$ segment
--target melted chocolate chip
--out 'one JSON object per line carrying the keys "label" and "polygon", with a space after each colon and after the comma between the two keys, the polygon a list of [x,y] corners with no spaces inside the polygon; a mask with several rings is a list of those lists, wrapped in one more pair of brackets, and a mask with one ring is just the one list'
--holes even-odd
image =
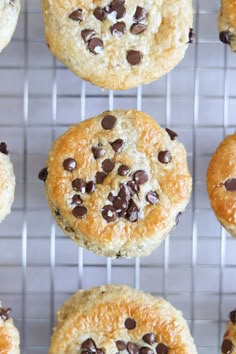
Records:
{"label": "melted chocolate chip", "polygon": [[236,178],[230,178],[232,179],[228,179],[224,184],[227,191],[232,191],[230,192],[236,191]]}
{"label": "melted chocolate chip", "polygon": [[64,170],[69,171],[67,172],[71,172],[75,170],[77,166],[77,164],[76,160],[72,158],[69,158],[63,161],[63,166]]}
{"label": "melted chocolate chip", "polygon": [[125,23],[123,22],[117,22],[117,23],[110,27],[111,34],[115,37],[119,37],[118,38],[122,36],[123,34],[124,36],[125,30]]}
{"label": "melted chocolate chip", "polygon": [[142,170],[139,170],[135,172],[133,177],[135,182],[139,185],[141,185],[147,182],[149,178],[147,173],[146,172]]}
{"label": "melted chocolate chip", "polygon": [[171,140],[176,140],[176,139],[178,136],[178,134],[172,130],[168,128],[165,129],[168,134],[169,135]]}
{"label": "melted chocolate chip", "polygon": [[80,9],[78,9],[74,11],[69,15],[69,18],[75,21],[81,22],[83,19],[82,10]]}
{"label": "melted chocolate chip", "polygon": [[153,345],[156,341],[157,343],[157,338],[155,334],[156,333],[151,333],[153,332],[149,333],[148,333],[143,336],[143,338],[142,338],[144,342],[150,344],[148,345]]}
{"label": "melted chocolate chip", "polygon": [[128,353],[131,354],[137,354],[139,351],[139,349],[137,345],[131,342],[128,342],[127,347]]}
{"label": "melted chocolate chip", "polygon": [[93,181],[89,181],[86,186],[86,191],[88,194],[94,192],[95,190],[95,183]]}
{"label": "melted chocolate chip", "polygon": [[98,171],[95,176],[96,185],[97,184],[103,184],[103,182],[107,175],[106,173]]}
{"label": "melted chocolate chip", "polygon": [[104,172],[108,174],[110,172],[114,169],[115,165],[115,164],[111,159],[107,159],[103,161],[102,164],[102,168]]}
{"label": "melted chocolate chip", "polygon": [[117,118],[115,116],[111,115],[107,115],[102,119],[101,123],[102,127],[106,130],[112,130],[115,126],[117,122]]}
{"label": "melted chocolate chip", "polygon": [[102,53],[104,48],[103,41],[101,39],[97,38],[93,38],[89,40],[88,45],[88,49],[89,49],[91,53],[96,54],[100,54]]}
{"label": "melted chocolate chip", "polygon": [[85,43],[89,42],[90,39],[94,36],[96,32],[93,30],[87,29],[85,29],[81,31],[81,35]]}
{"label": "melted chocolate chip", "polygon": [[222,31],[221,33],[220,31],[219,37],[220,41],[226,44],[230,44],[233,36],[233,33],[229,31]]}
{"label": "melted chocolate chip", "polygon": [[0,317],[3,318],[1,319],[5,321],[9,319],[9,316],[12,310],[11,308],[0,308]]}
{"label": "melted chocolate chip", "polygon": [[76,205],[80,205],[84,202],[83,201],[80,196],[80,195],[77,194],[73,196],[72,199],[72,203],[70,203]]}
{"label": "melted chocolate chip", "polygon": [[82,193],[85,193],[86,189],[86,182],[83,180],[79,178],[76,179],[72,181],[72,186],[74,190]]}
{"label": "melted chocolate chip", "polygon": [[110,192],[107,199],[111,202],[113,202],[115,198],[115,197],[112,192]]}
{"label": "melted chocolate chip", "polygon": [[138,23],[136,23],[132,25],[130,30],[132,34],[136,34],[135,35],[139,34],[143,32],[147,29],[147,25],[142,24]]}
{"label": "melted chocolate chip", "polygon": [[95,343],[92,338],[89,338],[81,344],[81,348],[83,349],[87,349],[91,352],[96,352],[97,347],[96,347]]}
{"label": "melted chocolate chip", "polygon": [[115,208],[114,207],[110,205],[107,205],[103,207],[102,211],[102,215],[104,219],[108,222],[112,222],[116,220],[117,217]]}
{"label": "melted chocolate chip", "polygon": [[104,149],[95,147],[92,147],[92,151],[94,158],[94,159],[98,159],[104,156],[106,152]]}
{"label": "melted chocolate chip", "polygon": [[232,352],[234,348],[232,341],[228,339],[224,339],[223,344],[222,342],[221,350],[223,354],[228,354],[232,353]]}
{"label": "melted chocolate chip", "polygon": [[1,142],[0,145],[0,152],[6,155],[10,154],[9,153],[7,145],[5,142]]}
{"label": "melted chocolate chip", "polygon": [[140,189],[138,184],[134,181],[129,181],[127,184],[128,188],[129,187],[131,194],[138,194],[139,190]]}
{"label": "melted chocolate chip", "polygon": [[137,6],[134,16],[133,15],[133,20],[137,22],[138,22],[142,21],[146,19],[146,15],[147,13],[145,9],[139,6]]}
{"label": "melted chocolate chip", "polygon": [[48,175],[48,171],[46,167],[42,169],[41,169],[38,175],[38,178],[43,181],[46,181]]}
{"label": "melted chocolate chip", "polygon": [[125,16],[126,10],[124,4],[125,1],[123,0],[113,0],[110,5],[106,8],[108,11],[108,13],[116,12],[116,19],[119,19]]}
{"label": "melted chocolate chip", "polygon": [[116,210],[116,214],[117,213],[119,217],[123,217],[125,214],[128,207],[128,203],[125,199],[118,197],[116,197],[113,202],[113,206]]}
{"label": "melted chocolate chip", "polygon": [[119,165],[118,171],[118,175],[123,176],[127,176],[130,170],[128,166],[126,165],[121,165],[120,167]]}
{"label": "melted chocolate chip", "polygon": [[139,212],[140,211],[136,204],[133,200],[134,199],[131,199],[129,205],[126,216],[127,218],[130,222],[134,222],[138,220]]}
{"label": "melted chocolate chip", "polygon": [[140,51],[130,50],[127,53],[127,54],[126,58],[129,64],[133,66],[140,64],[141,61],[143,56],[141,52]]}
{"label": "melted chocolate chip", "polygon": [[125,201],[129,202],[131,197],[130,189],[126,184],[122,184],[119,191],[118,196],[120,198]]}
{"label": "melted chocolate chip", "polygon": [[154,354],[154,352],[148,347],[141,347],[139,351],[139,354]]}
{"label": "melted chocolate chip", "polygon": [[87,209],[83,206],[77,205],[79,206],[76,206],[73,210],[72,208],[72,213],[74,217],[79,218],[84,218],[87,213]]}
{"label": "melted chocolate chip", "polygon": [[230,321],[234,324],[236,324],[236,310],[232,310],[234,311],[231,311],[229,315]]}
{"label": "melted chocolate chip", "polygon": [[127,318],[124,323],[126,328],[129,330],[131,330],[135,328],[136,328],[136,321],[132,318]]}
{"label": "melted chocolate chip", "polygon": [[148,202],[153,205],[157,204],[159,201],[159,196],[155,191],[151,191],[147,193],[146,198],[147,202]]}
{"label": "melted chocolate chip", "polygon": [[97,7],[97,9],[96,7],[93,13],[96,18],[101,21],[104,21],[106,19],[107,15],[106,11],[102,8],[101,7]]}
{"label": "melted chocolate chip", "polygon": [[59,216],[57,217],[61,216],[60,210],[57,208],[54,210],[56,216]]}
{"label": "melted chocolate chip", "polygon": [[122,139],[118,139],[113,142],[110,142],[110,146],[111,145],[113,150],[116,152],[120,152],[123,146],[124,142]]}
{"label": "melted chocolate chip", "polygon": [[172,158],[172,157],[169,151],[165,150],[166,151],[160,151],[158,155],[158,159],[161,163],[166,164],[170,162]]}
{"label": "melted chocolate chip", "polygon": [[193,28],[190,28],[189,33],[189,39],[188,43],[193,43],[193,40],[195,36],[195,33],[193,32]]}
{"label": "melted chocolate chip", "polygon": [[119,351],[122,351],[127,349],[127,345],[125,341],[121,340],[117,340],[119,341],[116,341],[116,346]]}

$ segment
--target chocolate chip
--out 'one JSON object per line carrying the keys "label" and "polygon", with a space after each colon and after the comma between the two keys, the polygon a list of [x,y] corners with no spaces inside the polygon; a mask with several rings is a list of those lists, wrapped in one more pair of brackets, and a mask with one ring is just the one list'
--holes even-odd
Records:
{"label": "chocolate chip", "polygon": [[73,210],[72,208],[72,213],[74,217],[78,218],[82,218],[85,217],[86,213],[87,215],[87,209],[83,206],[77,205],[79,206],[76,206]]}
{"label": "chocolate chip", "polygon": [[116,19],[119,19],[125,16],[126,10],[124,4],[125,1],[123,0],[113,0],[108,8],[107,8],[109,13],[116,12]]}
{"label": "chocolate chip", "polygon": [[115,197],[112,192],[110,192],[107,198],[110,202],[113,202],[115,198]]}
{"label": "chocolate chip", "polygon": [[193,43],[193,40],[195,36],[195,33],[193,32],[193,28],[190,28],[189,33],[189,39],[188,43]]}
{"label": "chocolate chip", "polygon": [[142,338],[144,342],[150,344],[148,345],[153,345],[156,341],[157,343],[157,338],[155,334],[156,333],[151,333],[153,332],[145,334]]}
{"label": "chocolate chip", "polygon": [[115,167],[115,163],[110,159],[105,159],[102,163],[101,165],[104,172],[107,173],[111,172],[114,168]]}
{"label": "chocolate chip", "polygon": [[72,198],[72,203],[70,203],[76,205],[80,205],[84,202],[83,201],[80,196],[81,195],[75,194]]}
{"label": "chocolate chip", "polygon": [[106,130],[112,130],[115,126],[117,122],[117,118],[115,116],[111,115],[107,115],[102,119],[101,123],[102,127]]}
{"label": "chocolate chip", "polygon": [[74,190],[82,193],[85,193],[86,189],[86,182],[83,180],[79,178],[76,179],[72,181],[72,186]]}
{"label": "chocolate chip", "polygon": [[175,220],[176,226],[178,225],[180,217],[182,214],[180,211],[176,216]]}
{"label": "chocolate chip", "polygon": [[162,343],[159,343],[156,348],[156,353],[159,354],[167,354],[169,350],[167,346]]}
{"label": "chocolate chip", "polygon": [[136,328],[136,321],[132,318],[127,318],[124,323],[126,328],[129,330],[131,330],[135,328]]}
{"label": "chocolate chip", "polygon": [[126,165],[121,165],[120,167],[119,165],[118,171],[118,175],[123,176],[127,176],[130,170],[128,166]]}
{"label": "chocolate chip", "polygon": [[0,145],[0,152],[6,155],[10,154],[9,153],[7,145],[5,142],[1,142]]}
{"label": "chocolate chip", "polygon": [[54,210],[56,216],[59,216],[57,217],[61,216],[60,210],[57,208]]}
{"label": "chocolate chip", "polygon": [[136,204],[133,200],[134,199],[131,199],[129,205],[127,212],[127,216],[126,214],[127,219],[131,222],[134,222],[138,220],[139,212],[140,211]]}
{"label": "chocolate chip", "polygon": [[85,43],[89,42],[90,39],[94,36],[96,32],[93,30],[87,29],[85,29],[81,31],[81,35]]}
{"label": "chocolate chip", "polygon": [[107,175],[106,173],[98,171],[95,176],[95,180],[97,184],[102,184]]}
{"label": "chocolate chip", "polygon": [[147,25],[142,24],[138,23],[132,25],[130,30],[132,34],[136,34],[135,35],[139,34],[143,32],[147,29]]}
{"label": "chocolate chip", "polygon": [[135,182],[139,185],[141,185],[147,182],[149,178],[148,174],[144,171],[143,170],[139,170],[135,172],[133,176]]}
{"label": "chocolate chip", "polygon": [[96,347],[95,343],[92,338],[89,338],[81,344],[81,348],[83,349],[87,349],[91,352],[96,352],[97,347]]}
{"label": "chocolate chip", "polygon": [[145,9],[139,6],[137,6],[135,13],[133,17],[133,20],[137,22],[140,22],[146,19],[146,15],[147,13]]}
{"label": "chocolate chip", "polygon": [[230,312],[229,317],[232,323],[235,324],[236,324],[236,310],[234,310]]}
{"label": "chocolate chip", "polygon": [[113,150],[116,152],[120,152],[123,146],[124,142],[122,139],[118,139],[113,142],[110,142],[110,146],[111,145]]}
{"label": "chocolate chip", "polygon": [[[104,351],[101,349],[97,349],[96,354],[104,354]],[[90,353],[91,353],[91,352],[90,351]]]}
{"label": "chocolate chip", "polygon": [[125,30],[125,23],[123,22],[117,22],[117,23],[110,27],[111,34],[115,37],[119,37],[118,38],[122,36],[123,34],[124,36]]}
{"label": "chocolate chip", "polygon": [[119,341],[116,341],[116,346],[119,351],[122,351],[127,349],[127,345],[125,341],[121,340],[117,340]]}
{"label": "chocolate chip", "polygon": [[165,129],[168,134],[169,135],[171,140],[176,140],[176,139],[178,136],[178,134],[172,130],[168,128]]}
{"label": "chocolate chip", "polygon": [[126,200],[119,197],[116,197],[113,202],[113,206],[116,210],[116,212],[120,218],[121,217],[124,216],[128,207],[128,202]]}
{"label": "chocolate chip", "polygon": [[106,152],[104,149],[95,147],[92,147],[92,151],[94,158],[94,159],[98,159],[104,156]]}
{"label": "chocolate chip", "polygon": [[131,354],[137,354],[139,351],[139,349],[137,345],[133,343],[129,342],[128,341],[127,347],[128,353]]}
{"label": "chocolate chip", "polygon": [[48,175],[48,171],[46,167],[42,169],[41,169],[38,175],[38,178],[43,181],[46,181]]}
{"label": "chocolate chip", "polygon": [[232,191],[230,192],[236,191],[236,178],[230,178],[232,179],[228,179],[224,184],[227,191]]}
{"label": "chocolate chip", "polygon": [[232,341],[228,339],[225,339],[222,344],[221,349],[222,353],[224,354],[228,354],[232,353],[232,352],[234,348]]}
{"label": "chocolate chip", "polygon": [[140,51],[130,50],[127,53],[127,54],[126,58],[129,64],[133,66],[140,64],[141,61],[143,56],[141,52]]}
{"label": "chocolate chip", "polygon": [[130,189],[126,184],[122,184],[119,191],[118,196],[120,198],[124,200],[125,201],[129,202],[131,197],[131,194]]}
{"label": "chocolate chip", "polygon": [[114,207],[110,205],[107,205],[103,207],[102,211],[102,215],[104,219],[108,222],[112,222],[116,220],[117,217],[115,208]]}
{"label": "chocolate chip", "polygon": [[165,150],[166,151],[160,151],[158,155],[158,159],[161,163],[166,164],[170,162],[172,158],[172,157],[169,151]]}
{"label": "chocolate chip", "polygon": [[96,18],[101,21],[104,21],[106,19],[107,15],[106,11],[102,8],[101,7],[97,7],[97,9],[96,7],[93,13]]}
{"label": "chocolate chip", "polygon": [[220,41],[226,44],[230,44],[233,36],[233,33],[229,31],[222,31],[221,33],[220,31],[219,37]]}
{"label": "chocolate chip", "polygon": [[75,21],[81,22],[83,19],[82,10],[80,9],[78,9],[74,11],[69,15],[69,18]]}
{"label": "chocolate chip", "polygon": [[86,186],[86,191],[88,194],[94,192],[95,190],[95,183],[93,181],[89,181]]}
{"label": "chocolate chip", "polygon": [[159,201],[159,196],[155,191],[151,191],[147,193],[146,197],[146,201],[153,205],[157,204]]}
{"label": "chocolate chip", "polygon": [[141,347],[139,351],[139,354],[154,354],[154,352],[148,347]]}
{"label": "chocolate chip", "polygon": [[129,188],[131,193],[134,194],[134,193],[137,194],[138,194],[138,193],[140,189],[138,184],[134,181],[129,181],[127,184],[127,185]]}
{"label": "chocolate chip", "polygon": [[12,310],[11,308],[0,308],[0,317],[5,321],[9,319],[9,316]]}
{"label": "chocolate chip", "polygon": [[75,170],[77,166],[77,164],[76,160],[72,158],[69,158],[63,161],[63,166],[64,170],[71,172]]}
{"label": "chocolate chip", "polygon": [[88,49],[89,49],[91,53],[96,54],[100,54],[102,53],[104,48],[103,41],[101,39],[97,38],[93,38],[89,40],[88,45]]}

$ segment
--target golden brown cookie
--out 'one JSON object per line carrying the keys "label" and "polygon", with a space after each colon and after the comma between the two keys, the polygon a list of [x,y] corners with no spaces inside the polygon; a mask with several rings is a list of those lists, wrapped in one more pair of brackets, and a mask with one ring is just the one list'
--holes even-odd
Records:
{"label": "golden brown cookie", "polygon": [[100,87],[109,89],[122,90],[137,86],[157,79],[168,72],[180,62],[184,56],[192,35],[191,29],[192,25],[192,0],[175,0],[175,2],[154,0],[134,0],[130,1],[124,0],[95,0],[91,1],[79,0],[42,0],[42,8],[44,20],[46,41],[53,54],[71,70],[80,77]]}
{"label": "golden brown cookie", "polygon": [[220,222],[232,236],[236,236],[236,165],[236,134],[234,134],[226,137],[220,144],[213,155],[210,161],[207,172],[207,187],[210,200],[211,206],[217,218]]}
{"label": "golden brown cookie", "polygon": [[20,347],[19,349],[20,341],[19,333],[18,331],[14,325],[13,320],[10,316],[11,309],[9,308],[2,308],[1,303],[0,301],[0,353],[3,354],[19,354],[20,352]]}
{"label": "golden brown cookie", "polygon": [[51,339],[51,344],[49,350],[49,354],[61,354],[90,353],[103,354],[107,353],[112,354],[183,354],[196,354],[197,352],[186,322],[182,316],[181,312],[176,310],[171,304],[161,298],[155,298],[150,295],[124,285],[106,285],[86,291],[80,290],[62,305],[57,314],[57,324]]}
{"label": "golden brown cookie", "polygon": [[221,6],[218,17],[218,27],[220,40],[224,43],[230,45],[230,46],[233,51],[236,51],[236,4],[235,0],[221,0]]}
{"label": "golden brown cookie", "polygon": [[51,211],[60,227],[69,236],[80,246],[88,248],[98,254],[113,257],[131,257],[148,255],[156,248],[177,223],[180,213],[185,209],[190,197],[192,181],[188,169],[186,159],[186,152],[183,146],[176,138],[176,134],[169,129],[164,130],[150,117],[142,112],[131,110],[127,111],[117,110],[102,114],[73,126],[63,135],[56,140],[52,146],[45,168],[39,173],[39,178],[45,181],[46,194]]}
{"label": "golden brown cookie", "polygon": [[10,41],[15,30],[17,24],[18,18],[20,11],[20,1],[18,0],[0,0],[0,52],[3,50]]}
{"label": "golden brown cookie", "polygon": [[225,332],[223,341],[221,346],[221,350],[222,354],[236,354],[236,310],[234,310],[230,312],[229,317],[230,321],[228,322],[226,332]]}

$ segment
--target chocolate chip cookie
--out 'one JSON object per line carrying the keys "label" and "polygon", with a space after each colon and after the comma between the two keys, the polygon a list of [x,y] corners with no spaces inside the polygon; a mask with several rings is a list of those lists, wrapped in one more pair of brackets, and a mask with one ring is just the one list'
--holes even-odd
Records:
{"label": "chocolate chip cookie", "polygon": [[12,164],[9,157],[9,152],[6,143],[2,142],[0,142],[0,222],[10,213],[12,204],[13,203],[15,188],[15,178]]}
{"label": "chocolate chip cookie", "polygon": [[229,322],[228,322],[226,331],[224,335],[224,338],[222,342],[221,349],[222,354],[236,354],[236,310],[232,310],[229,314]]}
{"label": "chocolate chip cookie", "polygon": [[122,90],[137,86],[157,79],[168,72],[181,61],[191,40],[192,14],[192,5],[191,0],[177,0],[172,3],[168,1],[150,0],[133,1],[121,0],[102,0],[96,1],[72,0],[68,1],[60,0],[42,0],[42,7],[45,26],[46,41],[53,54],[71,70],[80,77],[100,87],[109,89]]}
{"label": "chocolate chip cookie", "polygon": [[226,137],[220,144],[213,155],[208,166],[207,177],[207,187],[210,200],[211,206],[217,218],[220,222],[232,236],[236,237],[236,217],[235,219],[236,211],[236,134],[234,134]]}
{"label": "chocolate chip cookie", "polygon": [[236,2],[233,0],[221,0],[221,7],[219,11],[218,18],[218,23],[219,37],[222,42],[229,45],[234,52],[236,52]]}
{"label": "chocolate chip cookie", "polygon": [[123,285],[106,285],[86,291],[80,290],[64,303],[57,313],[57,324],[51,339],[51,344],[49,350],[49,354],[72,354],[76,353],[119,354],[197,354],[197,352],[186,322],[182,316],[181,312],[176,310],[171,304],[161,298],[155,298],[150,295]]}
{"label": "chocolate chip cookie", "polygon": [[13,320],[10,316],[11,310],[11,308],[3,308],[0,301],[0,353],[9,354],[19,354],[20,352],[20,340],[19,333],[15,326],[14,325]]}
{"label": "chocolate chip cookie", "polygon": [[161,242],[176,224],[180,214],[185,208],[190,196],[192,182],[186,162],[186,152],[183,146],[176,138],[174,131],[162,129],[153,119],[142,112],[130,110],[126,111],[118,111],[105,112],[100,115],[73,126],[63,135],[54,142],[44,169],[39,174],[39,178],[45,182],[46,194],[50,208],[59,226],[80,246],[86,247],[98,254],[113,257],[128,257],[149,255]]}
{"label": "chocolate chip cookie", "polygon": [[18,18],[20,11],[20,1],[18,0],[0,0],[0,52],[5,48],[10,41],[15,30],[17,24]]}

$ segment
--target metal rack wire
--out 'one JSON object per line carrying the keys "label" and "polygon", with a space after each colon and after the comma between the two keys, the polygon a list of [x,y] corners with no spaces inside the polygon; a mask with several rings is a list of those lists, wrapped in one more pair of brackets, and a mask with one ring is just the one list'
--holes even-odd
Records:
{"label": "metal rack wire", "polygon": [[[163,296],[181,310],[188,320],[197,344],[199,354],[218,353],[228,312],[235,306],[236,284],[234,275],[236,271],[236,244],[219,225],[210,209],[205,186],[205,172],[210,157],[223,136],[234,130],[236,99],[235,81],[236,77],[236,57],[218,41],[216,23],[218,0],[199,0],[194,2],[196,43],[190,46],[183,62],[168,75],[152,84],[123,92],[104,91],[80,80],[52,57],[45,44],[39,0],[24,0],[22,4],[21,17],[13,40],[0,56],[0,116],[1,138],[8,143],[14,164],[17,181],[16,197],[11,215],[0,226],[0,297],[6,306],[14,307],[13,314],[21,333],[22,353],[26,354],[47,353],[48,346],[56,310],[63,301],[79,288],[87,288],[109,282],[126,283],[154,294]],[[161,125],[170,127],[177,131],[188,152],[189,165],[194,178],[192,199],[177,228],[165,242],[148,258],[112,261],[76,247],[53,223],[46,203],[42,184],[37,181],[37,173],[44,164],[51,142],[71,124],[97,114],[109,108],[136,108],[145,111],[157,119]]]}

